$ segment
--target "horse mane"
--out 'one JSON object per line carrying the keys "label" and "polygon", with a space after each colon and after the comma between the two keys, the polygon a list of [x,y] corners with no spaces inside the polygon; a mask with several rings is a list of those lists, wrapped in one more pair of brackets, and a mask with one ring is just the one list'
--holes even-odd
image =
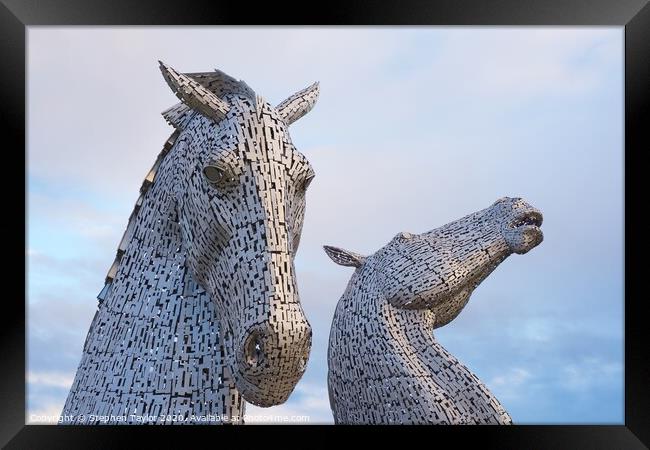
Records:
{"label": "horse mane", "polygon": [[[125,252],[133,234],[138,213],[143,202],[144,196],[154,183],[159,166],[170,151],[179,135],[189,123],[197,112],[181,102],[169,108],[161,113],[165,119],[175,130],[165,143],[151,168],[144,179],[140,188],[140,194],[129,217],[126,229],[119,243],[114,260],[105,278],[105,285],[97,296],[98,302],[102,303],[109,293],[114,279],[117,273],[121,259]],[[193,79],[204,87],[220,97],[230,94],[240,95],[250,99],[256,104],[256,94],[244,81],[235,79],[221,71],[216,70],[212,72],[190,73],[183,74]]]}

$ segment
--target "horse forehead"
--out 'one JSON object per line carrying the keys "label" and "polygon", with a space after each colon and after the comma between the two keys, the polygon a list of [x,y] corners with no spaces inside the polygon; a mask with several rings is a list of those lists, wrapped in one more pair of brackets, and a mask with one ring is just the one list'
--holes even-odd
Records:
{"label": "horse forehead", "polygon": [[284,124],[280,118],[279,114],[275,108],[261,96],[257,96],[255,100],[237,95],[225,97],[233,110],[234,115],[239,121],[243,121],[246,125],[261,126],[280,128],[284,128]]}
{"label": "horse forehead", "polygon": [[311,166],[306,157],[296,149],[292,142],[286,126],[280,121],[268,116],[264,116],[253,123],[251,131],[243,127],[238,135],[238,146],[241,158],[245,161],[260,163],[268,163],[272,166],[283,165],[293,173],[309,170]]}
{"label": "horse forehead", "polygon": [[286,124],[282,121],[274,107],[260,97],[254,103],[251,99],[238,96],[227,96],[226,98],[231,106],[231,112],[228,118],[220,124],[212,124],[219,129],[216,143],[219,160],[230,154],[234,160],[240,160],[240,164],[253,163],[258,166],[256,170],[265,172],[274,170],[273,166],[280,164],[286,167],[293,175],[303,171],[309,171],[311,167],[306,157],[295,148],[291,140]]}
{"label": "horse forehead", "polygon": [[[236,98],[231,98],[231,112],[229,115],[228,123],[237,128],[240,137],[253,138],[262,136],[278,138],[287,133],[287,128],[276,109],[267,102],[254,104],[249,99]],[[271,136],[264,132],[271,128],[276,132]]]}

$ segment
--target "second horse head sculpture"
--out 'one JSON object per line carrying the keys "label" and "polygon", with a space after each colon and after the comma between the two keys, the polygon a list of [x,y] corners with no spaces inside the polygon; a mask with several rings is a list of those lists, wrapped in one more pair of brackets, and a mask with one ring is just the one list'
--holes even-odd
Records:
{"label": "second horse head sculpture", "polygon": [[331,406],[336,423],[387,424],[510,424],[512,419],[495,397],[479,379],[435,340],[432,330],[451,322],[466,305],[473,291],[500,263],[513,253],[524,254],[542,242],[542,213],[520,198],[503,198],[489,207],[431,231],[420,234],[398,233],[388,244],[369,257],[326,245],[325,251],[337,264],[355,267],[355,272],[337,306],[330,333],[328,356],[328,383]]}

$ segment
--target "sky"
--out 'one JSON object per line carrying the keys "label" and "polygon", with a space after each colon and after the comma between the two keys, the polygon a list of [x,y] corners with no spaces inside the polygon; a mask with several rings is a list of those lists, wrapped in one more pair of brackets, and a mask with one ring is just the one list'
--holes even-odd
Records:
{"label": "sky", "polygon": [[320,81],[320,98],[312,111],[289,128],[293,143],[309,160],[317,174],[308,191],[305,223],[295,264],[302,305],[313,329],[313,345],[305,374],[286,403],[270,408],[247,407],[248,414],[275,417],[308,416],[308,423],[333,423],[327,392],[327,343],[333,312],[353,270],[333,264],[321,249],[324,243],[368,255],[380,249],[399,231],[422,233],[486,207],[502,196],[522,197],[544,213],[544,242],[526,255],[512,255],[478,287],[460,316],[433,335],[488,386],[518,424],[620,424],[624,423],[623,298],[623,27],[337,27],[325,28],[305,27],[28,27],[27,272],[28,351],[26,420],[33,424],[60,413],[75,374],[100,291],[143,180],[172,130],[159,113],[178,101],[159,74],[158,59],[183,72],[221,70],[243,81],[274,105],[315,81]]}

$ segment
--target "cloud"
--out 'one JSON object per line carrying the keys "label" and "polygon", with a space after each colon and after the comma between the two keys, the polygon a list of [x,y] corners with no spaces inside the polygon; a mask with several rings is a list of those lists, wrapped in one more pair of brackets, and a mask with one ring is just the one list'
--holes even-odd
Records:
{"label": "cloud", "polygon": [[[610,43],[612,30],[604,29],[583,30],[548,28],[523,29],[511,28],[496,34],[489,29],[478,29],[462,33],[451,34],[436,63],[449,69],[439,72],[440,80],[435,85],[443,89],[449,87],[457,89],[461,86],[464,91],[461,95],[480,95],[494,99],[505,94],[510,98],[520,101],[551,93],[552,95],[583,94],[595,88],[603,75],[594,69],[602,65],[604,56],[601,52],[596,59],[591,55]],[[620,59],[621,53],[610,53],[607,64]],[[464,76],[461,80],[444,78],[451,74]],[[473,70],[462,70],[469,64]]]}
{"label": "cloud", "polygon": [[[92,257],[87,258],[79,257],[68,257],[37,250],[28,250],[28,268],[30,277],[38,277],[48,275],[56,279],[73,277],[77,283],[86,287],[89,282],[98,287],[102,283],[105,273],[112,262],[110,258],[110,253],[106,252],[106,258]],[[66,279],[63,289],[70,288],[70,280]]]}
{"label": "cloud", "polygon": [[61,372],[51,371],[41,372],[29,371],[27,374],[27,383],[32,384],[38,384],[42,386],[50,386],[68,389],[71,387],[74,380],[74,374],[72,375],[68,372]]}
{"label": "cloud", "polygon": [[57,425],[63,407],[63,403],[59,404],[57,401],[56,403],[48,403],[36,409],[31,409],[26,412],[26,424],[43,425]]}
{"label": "cloud", "polygon": [[571,363],[562,369],[562,386],[570,391],[588,392],[599,386],[606,386],[619,384],[622,385],[623,379],[622,380],[623,369],[621,361],[608,361],[598,357],[587,357],[577,362]]}
{"label": "cloud", "polygon": [[69,390],[74,380],[74,371],[50,370],[30,370],[26,373],[27,389],[27,401],[26,422],[29,424],[56,424],[62,411]]}
{"label": "cloud", "polygon": [[526,384],[533,378],[531,373],[524,368],[518,367],[514,367],[502,374],[494,377],[487,383],[487,386],[494,391],[498,398],[509,400],[522,397],[522,392],[525,392]]}
{"label": "cloud", "polygon": [[[29,142],[28,161],[30,172],[46,179],[67,178],[107,194],[135,192],[172,129],[162,119],[160,112],[178,101],[163,81],[156,60],[161,59],[186,72],[212,70],[212,64],[246,81],[275,104],[319,78],[333,89],[350,85],[350,74],[359,84],[376,63],[400,45],[389,34],[354,30],[313,30],[306,34],[299,29],[160,29],[113,29],[35,28],[29,30],[28,128]],[[206,68],[206,48],[196,42],[216,43],[211,62]],[[236,42],[237,45],[222,46],[223,41]],[[259,70],[272,66],[274,70]],[[330,58],[321,57],[326,51]]]}
{"label": "cloud", "polygon": [[[139,29],[35,28],[29,30],[29,140],[28,163],[33,173],[48,178],[54,174],[80,182],[106,193],[134,193],[171,130],[158,113],[176,101],[159,74],[156,59],[164,59],[184,71],[210,70],[213,64],[245,80],[275,103],[315,80],[321,80],[323,94],[314,113],[319,122],[301,124],[309,133],[319,129],[317,124],[332,123],[331,133],[356,140],[386,127],[377,127],[377,121],[387,124],[396,121],[402,127],[422,123],[422,118],[449,120],[431,114],[464,115],[464,124],[476,108],[533,98],[550,93],[554,96],[589,92],[598,87],[605,73],[602,68],[622,58],[611,29],[455,29],[435,28],[414,30],[345,28],[323,29],[182,29]],[[226,41],[237,45],[215,45],[212,64],[206,62],[205,46]],[[333,138],[322,135],[321,142]],[[259,67],[274,67],[260,72]]]}
{"label": "cloud", "polygon": [[[58,282],[54,283],[44,277],[37,287],[28,289],[28,302],[26,314],[27,322],[27,352],[29,373],[33,374],[43,381],[49,374],[66,373],[73,378],[80,360],[82,348],[87,332],[97,308],[96,294],[100,291],[97,283],[75,283],[75,277],[84,273],[72,266],[73,276],[68,275],[62,281],[55,277]],[[54,375],[54,380],[60,380]],[[30,283],[36,282],[30,279]]]}
{"label": "cloud", "polygon": [[[132,208],[128,210],[128,201],[121,201],[114,205],[115,199],[111,198],[112,202],[107,205],[106,199],[88,192],[56,192],[67,183],[65,179],[55,182],[50,182],[47,187],[55,192],[48,192],[40,186],[38,190],[34,189],[29,194],[29,200],[28,204],[30,217],[28,224],[32,229],[46,225],[50,228],[55,227],[59,230],[103,243],[108,239],[120,239],[119,231],[126,227],[128,215]],[[40,180],[30,176],[28,188],[40,184]],[[136,199],[134,194],[133,204]]]}

